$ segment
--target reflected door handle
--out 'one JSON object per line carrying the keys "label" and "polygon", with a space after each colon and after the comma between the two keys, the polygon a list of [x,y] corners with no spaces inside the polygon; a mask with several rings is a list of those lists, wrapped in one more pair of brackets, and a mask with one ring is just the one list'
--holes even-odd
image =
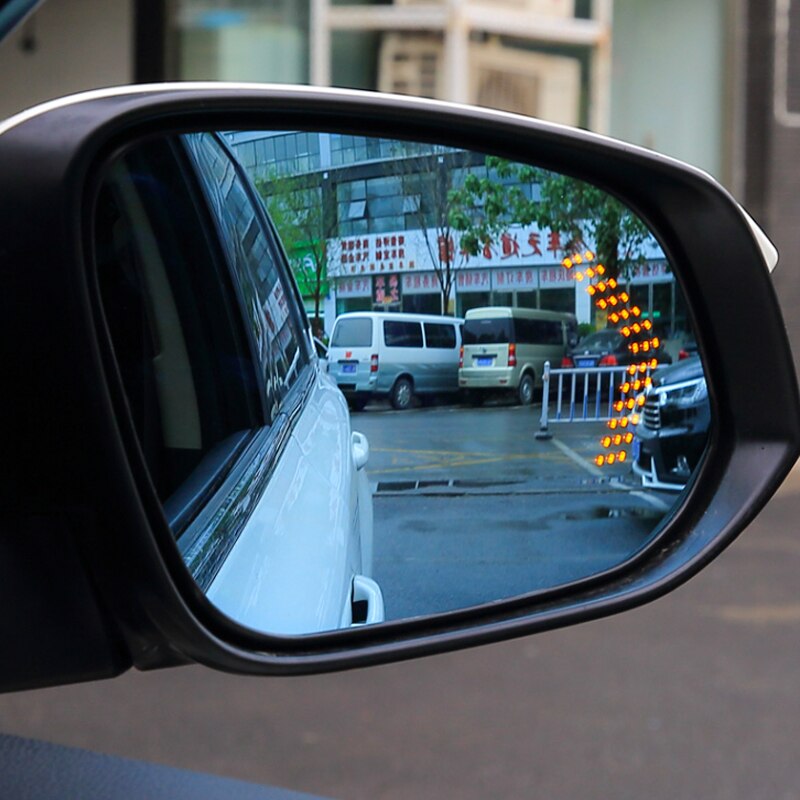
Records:
{"label": "reflected door handle", "polygon": [[354,461],[357,470],[362,469],[367,463],[369,459],[369,445],[367,437],[363,434],[353,430],[351,441]]}
{"label": "reflected door handle", "polygon": [[377,582],[363,575],[356,575],[353,579],[353,586],[352,601],[355,609],[357,603],[366,603],[366,614],[362,613],[355,616],[360,620],[353,625],[364,624],[373,624],[381,622],[385,619],[384,603],[381,589]]}

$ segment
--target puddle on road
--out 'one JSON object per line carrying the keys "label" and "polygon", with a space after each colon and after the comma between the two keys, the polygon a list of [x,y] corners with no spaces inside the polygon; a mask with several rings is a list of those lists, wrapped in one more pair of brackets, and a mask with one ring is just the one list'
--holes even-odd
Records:
{"label": "puddle on road", "polygon": [[603,506],[590,508],[578,511],[569,511],[557,516],[561,519],[571,521],[579,521],[603,519],[624,518],[644,520],[660,521],[664,515],[663,511],[652,508],[641,508],[607,507]]}

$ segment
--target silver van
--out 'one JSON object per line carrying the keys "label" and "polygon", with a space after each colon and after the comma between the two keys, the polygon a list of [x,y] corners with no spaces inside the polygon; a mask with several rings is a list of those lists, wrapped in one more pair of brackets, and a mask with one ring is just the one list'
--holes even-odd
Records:
{"label": "silver van", "polygon": [[480,402],[487,392],[500,390],[514,393],[520,404],[527,405],[533,401],[534,388],[541,385],[544,363],[550,361],[551,365],[559,366],[568,348],[577,341],[577,324],[575,315],[544,310],[506,307],[484,307],[467,310],[463,331],[463,343],[459,374],[459,384],[471,401]]}
{"label": "silver van", "polygon": [[426,397],[442,393],[455,393],[459,392],[458,375],[462,319],[444,316],[382,312],[353,312],[340,315],[335,322],[329,345],[328,371],[346,397],[352,409],[361,410],[371,398],[380,397],[388,398],[395,409],[405,409],[411,406],[415,395]]}

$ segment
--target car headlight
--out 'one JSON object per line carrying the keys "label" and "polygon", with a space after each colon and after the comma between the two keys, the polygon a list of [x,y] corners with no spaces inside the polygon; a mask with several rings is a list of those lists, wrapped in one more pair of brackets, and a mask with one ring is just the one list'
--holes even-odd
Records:
{"label": "car headlight", "polygon": [[666,392],[662,395],[662,405],[671,404],[683,408],[697,405],[707,399],[708,395],[707,383],[704,377],[694,382],[674,391]]}

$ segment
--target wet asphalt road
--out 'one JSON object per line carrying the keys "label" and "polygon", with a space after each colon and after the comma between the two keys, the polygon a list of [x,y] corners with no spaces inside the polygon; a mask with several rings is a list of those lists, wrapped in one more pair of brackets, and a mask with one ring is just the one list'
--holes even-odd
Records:
{"label": "wet asphalt road", "polygon": [[384,404],[353,415],[352,424],[370,440],[369,477],[375,492],[375,562],[373,574],[383,591],[388,618],[395,619],[451,610],[562,585],[621,564],[646,543],[677,495],[642,491],[640,481],[631,474],[630,462],[600,471],[591,461],[601,450],[599,440],[608,430],[603,422],[553,425],[552,438],[537,439],[539,409],[497,404],[477,409],[452,404],[397,413]]}
{"label": "wet asphalt road", "polygon": [[739,800],[800,798],[800,534],[800,473],[795,474],[754,524],[715,563],[679,591],[648,606],[606,620],[470,651],[342,674],[290,679],[263,679],[228,676],[197,667],[126,675],[113,681],[0,696],[0,728],[8,732],[343,798],[517,798],[538,797]]}

